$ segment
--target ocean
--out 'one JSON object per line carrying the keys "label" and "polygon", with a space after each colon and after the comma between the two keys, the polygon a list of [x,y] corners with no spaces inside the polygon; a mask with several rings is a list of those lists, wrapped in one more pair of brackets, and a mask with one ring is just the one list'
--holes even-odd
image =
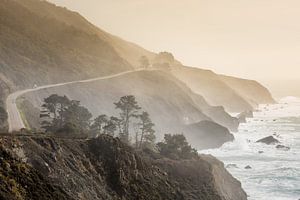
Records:
{"label": "ocean", "polygon": [[[234,133],[235,141],[226,143],[220,149],[212,149],[200,151],[200,153],[209,154],[213,155],[222,161],[230,173],[242,183],[242,186],[248,195],[249,200],[300,200],[300,99],[293,97],[287,97],[278,101],[278,103],[273,105],[260,105],[258,109],[254,113],[254,118],[247,119],[247,123],[241,124],[238,132]],[[277,149],[275,145],[268,145],[255,142],[258,140],[271,135],[282,143],[280,144],[290,148],[290,150],[284,149]],[[248,166],[249,169],[244,168]]]}

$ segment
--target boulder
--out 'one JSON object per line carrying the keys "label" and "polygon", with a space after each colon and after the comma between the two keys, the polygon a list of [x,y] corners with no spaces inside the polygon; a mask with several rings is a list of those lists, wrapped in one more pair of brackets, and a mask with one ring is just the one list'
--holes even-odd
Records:
{"label": "boulder", "polygon": [[290,147],[289,147],[282,145],[278,145],[277,144],[276,149],[287,151],[290,150]]}
{"label": "boulder", "polygon": [[228,164],[227,163],[226,168],[237,168],[239,167],[235,164]]}
{"label": "boulder", "polygon": [[269,145],[273,145],[274,144],[281,143],[279,141],[272,136],[268,136],[268,137],[263,138],[255,142],[258,143],[263,143]]}
{"label": "boulder", "polygon": [[247,169],[251,169],[253,168],[249,165],[248,165],[244,168]]}

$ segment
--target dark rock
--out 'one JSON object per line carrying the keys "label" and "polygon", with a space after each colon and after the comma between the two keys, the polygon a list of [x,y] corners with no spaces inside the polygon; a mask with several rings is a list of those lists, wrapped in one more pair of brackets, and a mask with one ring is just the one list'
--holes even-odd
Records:
{"label": "dark rock", "polygon": [[251,169],[253,168],[249,165],[248,165],[244,168],[247,169]]}
{"label": "dark rock", "polygon": [[210,121],[201,121],[201,122],[189,125],[182,131],[185,132],[190,132],[186,136],[188,140],[192,145],[194,147],[198,149],[217,148],[221,146],[226,142],[235,140],[233,135],[232,135],[228,129],[214,122]]}
{"label": "dark rock", "polygon": [[[233,179],[233,178],[224,167],[224,164],[215,158],[211,156],[205,155],[200,155],[198,160],[175,161],[167,160],[157,160],[156,162],[163,170],[167,171],[168,175],[173,178],[170,180],[176,180],[180,186],[181,191],[183,191],[184,195],[184,199],[188,200],[211,199],[234,200],[244,200],[248,198],[245,192],[240,190],[241,184],[240,182]],[[207,190],[207,188],[211,188],[213,190]],[[203,194],[209,194],[207,196]],[[208,180],[213,180],[212,182]],[[217,192],[212,192],[215,190]]]}
{"label": "dark rock", "polygon": [[[73,198],[67,194],[64,190],[61,185],[57,185],[52,182],[40,172],[25,163],[22,162],[9,152],[4,149],[2,145],[0,147],[0,154],[3,159],[0,165],[0,199],[7,199],[15,200],[19,199],[30,200],[41,200],[39,199],[48,200],[72,200]],[[9,166],[11,170],[7,170],[7,166]]]}
{"label": "dark rock", "polygon": [[258,151],[259,155],[260,154],[264,153],[264,151]]}
{"label": "dark rock", "polygon": [[289,147],[282,145],[277,145],[276,148],[278,149],[287,151],[290,150],[290,147]]}
{"label": "dark rock", "polygon": [[238,118],[233,117],[228,114],[223,114],[226,113],[226,112],[222,106],[213,106],[213,107],[206,109],[203,110],[204,113],[209,116],[212,120],[213,121],[223,126],[228,128],[230,131],[234,132],[238,132],[239,122]]}
{"label": "dark rock", "polygon": [[268,145],[272,145],[277,143],[281,143],[279,141],[272,136],[268,136],[268,137],[263,138],[255,142],[258,143],[263,143]]}
{"label": "dark rock", "polygon": [[226,165],[226,168],[237,168],[239,167],[235,164],[230,164]]}

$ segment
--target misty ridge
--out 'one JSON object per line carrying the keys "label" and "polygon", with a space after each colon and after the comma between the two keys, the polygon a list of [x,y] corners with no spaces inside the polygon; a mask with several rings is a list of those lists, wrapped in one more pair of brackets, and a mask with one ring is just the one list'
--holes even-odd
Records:
{"label": "misty ridge", "polygon": [[268,89],[257,81],[224,75],[196,66],[187,66],[182,63],[170,52],[151,52],[136,44],[126,41],[95,26],[78,13],[45,1],[33,0],[0,0],[0,133],[0,184],[0,198],[5,199],[101,199],[181,200],[188,199],[219,200],[243,200],[248,198],[240,181],[230,174],[226,165],[213,156],[200,154],[199,151],[221,148],[226,144],[236,142],[241,127],[261,109],[260,104],[268,106],[277,103]]}

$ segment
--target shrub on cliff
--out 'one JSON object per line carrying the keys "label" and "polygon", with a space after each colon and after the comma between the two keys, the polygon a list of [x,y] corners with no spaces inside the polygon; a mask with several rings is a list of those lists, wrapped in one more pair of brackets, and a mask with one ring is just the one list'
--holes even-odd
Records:
{"label": "shrub on cliff", "polygon": [[177,134],[173,135],[169,134],[165,134],[164,139],[164,141],[157,144],[160,154],[169,158],[174,159],[190,159],[194,158],[198,156],[197,150],[191,147],[191,146],[187,141],[184,135],[182,134]]}

